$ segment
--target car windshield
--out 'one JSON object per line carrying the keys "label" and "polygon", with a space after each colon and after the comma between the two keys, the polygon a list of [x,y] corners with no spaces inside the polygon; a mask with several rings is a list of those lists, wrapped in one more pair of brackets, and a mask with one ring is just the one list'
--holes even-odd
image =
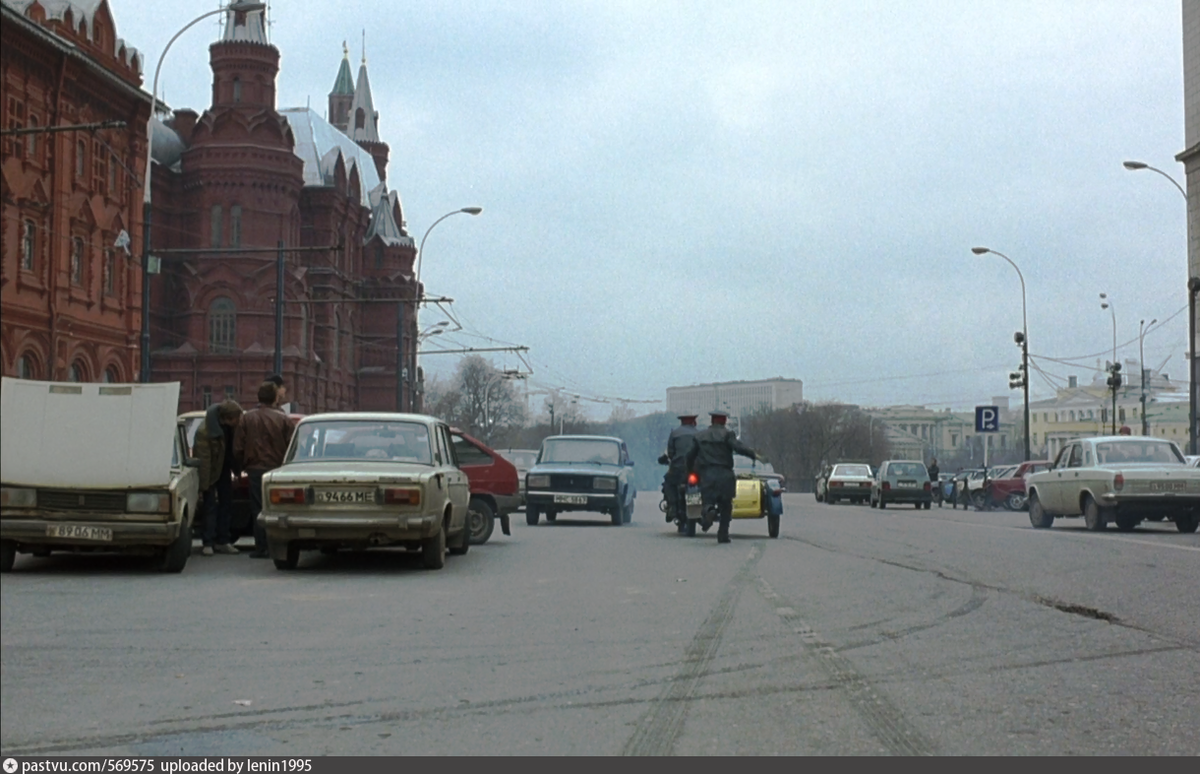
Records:
{"label": "car windshield", "polygon": [[775,473],[770,463],[759,462],[739,455],[734,455],[734,462],[735,470],[752,470],[758,474]]}
{"label": "car windshield", "polygon": [[574,439],[547,439],[543,445],[539,459],[540,463],[581,463],[618,465],[620,460],[620,446],[616,441],[578,438]]}
{"label": "car windshield", "polygon": [[870,477],[870,471],[868,466],[864,465],[837,465],[833,471],[833,475],[838,476],[849,476]]}
{"label": "car windshield", "polygon": [[1185,460],[1174,445],[1167,441],[1144,440],[1119,440],[1095,444],[1096,452],[1099,464],[1156,463],[1160,464],[1181,465],[1185,464]]}
{"label": "car windshield", "polygon": [[923,463],[901,462],[888,464],[888,476],[911,476],[928,478],[928,473]]}
{"label": "car windshield", "polygon": [[404,462],[431,465],[432,457],[429,432],[426,425],[414,422],[365,420],[312,421],[300,424],[285,463],[318,460],[344,460],[351,459]]}

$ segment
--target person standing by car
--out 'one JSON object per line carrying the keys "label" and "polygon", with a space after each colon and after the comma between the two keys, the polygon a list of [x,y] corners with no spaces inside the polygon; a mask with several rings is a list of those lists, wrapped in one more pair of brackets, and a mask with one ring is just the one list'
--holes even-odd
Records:
{"label": "person standing by car", "polygon": [[[668,470],[664,478],[664,496],[672,507],[668,509],[665,520],[669,523],[674,519],[686,519],[686,495],[681,485],[685,483],[688,472],[687,454],[694,444],[694,437],[698,431],[696,415],[679,415],[680,425],[672,430],[668,438],[666,452],[660,459],[660,463],[668,464]],[[687,525],[683,523],[681,530]]]}
{"label": "person standing by car", "polygon": [[250,554],[250,558],[264,558],[268,557],[265,530],[258,524],[258,516],[262,510],[262,480],[265,473],[282,465],[293,431],[292,423],[277,405],[277,387],[272,381],[264,381],[258,391],[258,406],[245,413],[234,432],[233,444],[235,464],[248,473],[254,523],[255,550]]}
{"label": "person standing by car", "polygon": [[276,387],[276,405],[286,413],[291,409],[288,403],[288,392],[281,374],[277,373],[273,373],[266,377],[266,381],[273,383]]}
{"label": "person standing by car", "polygon": [[714,509],[719,519],[718,543],[730,543],[729,528],[732,515],[732,501],[736,494],[737,480],[733,470],[733,453],[763,462],[768,461],[752,449],[741,443],[733,432],[726,425],[728,414],[722,411],[714,411],[710,413],[711,426],[695,434],[693,447],[687,454],[687,470],[698,472],[704,505],[702,525],[706,532],[711,526]]}
{"label": "person standing by car", "polygon": [[199,459],[199,488],[203,495],[204,522],[202,555],[211,556],[216,553],[237,554],[237,550],[232,544],[230,529],[232,514],[232,478],[234,474],[234,463],[229,442],[244,412],[236,401],[227,400],[208,408],[203,422],[197,430],[194,446],[194,456]]}
{"label": "person standing by car", "polygon": [[942,496],[939,479],[940,471],[938,466],[936,457],[932,457],[928,466],[929,477],[934,498],[941,508],[942,503]]}

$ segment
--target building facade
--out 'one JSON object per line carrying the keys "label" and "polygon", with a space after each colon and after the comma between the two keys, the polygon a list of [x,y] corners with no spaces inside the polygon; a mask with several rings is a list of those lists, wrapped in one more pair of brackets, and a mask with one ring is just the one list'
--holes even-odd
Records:
{"label": "building facade", "polygon": [[932,409],[919,405],[901,405],[875,408],[866,410],[873,420],[884,424],[892,456],[896,459],[929,460],[932,456],[944,461],[950,460],[967,461],[982,465],[985,443],[990,462],[1014,461],[1017,455],[1023,458],[1023,418],[1020,412],[1010,411],[1008,397],[993,397],[990,404],[1000,408],[999,431],[992,433],[976,433],[974,413]]}
{"label": "building facade", "polygon": [[5,128],[36,121],[83,122],[121,118],[127,127],[92,140],[64,132],[34,154],[15,138],[4,137],[4,373],[47,379],[137,381],[141,322],[142,181],[148,120],[152,134],[150,249],[162,271],[149,276],[150,380],[181,382],[180,410],[198,409],[228,397],[251,404],[265,375],[281,369],[296,411],[412,409],[412,399],[397,390],[403,363],[412,362],[416,331],[415,242],[406,230],[400,197],[386,182],[389,146],[381,140],[364,59],[354,80],[345,48],[328,100],[329,121],[312,108],[276,108],[280,53],[269,41],[266,9],[225,13],[220,38],[209,46],[213,102],[199,113],[188,108],[150,117],[150,96],[141,90],[141,58],[115,37],[107,0],[0,0],[4,6]]}
{"label": "building facade", "polygon": [[762,410],[775,410],[789,407],[803,401],[802,380],[777,378],[757,381],[737,381],[668,388],[666,392],[666,406],[669,413],[706,415],[709,411],[722,410],[737,418]]}
{"label": "building facade", "polygon": [[29,130],[22,134],[4,134],[0,173],[0,240],[3,246],[0,268],[0,361],[4,375],[44,380],[121,382],[136,379],[141,308],[141,273],[136,246],[141,238],[141,188],[151,96],[141,90],[142,64],[140,53],[120,39],[107,0],[58,1],[0,0],[0,76],[3,80],[0,125],[5,131]]}

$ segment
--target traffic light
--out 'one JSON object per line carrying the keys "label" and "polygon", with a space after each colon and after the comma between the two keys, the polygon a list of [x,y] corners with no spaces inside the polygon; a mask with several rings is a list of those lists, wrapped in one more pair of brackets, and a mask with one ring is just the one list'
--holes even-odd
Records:
{"label": "traffic light", "polygon": [[1110,376],[1107,380],[1107,385],[1115,391],[1121,387],[1122,383],[1122,379],[1120,373],[1121,369],[1121,365],[1118,361],[1109,365]]}
{"label": "traffic light", "polygon": [[1026,375],[1023,369],[1023,365],[1016,371],[1010,372],[1009,377],[1009,383],[1010,389],[1019,389],[1024,387],[1026,383]]}

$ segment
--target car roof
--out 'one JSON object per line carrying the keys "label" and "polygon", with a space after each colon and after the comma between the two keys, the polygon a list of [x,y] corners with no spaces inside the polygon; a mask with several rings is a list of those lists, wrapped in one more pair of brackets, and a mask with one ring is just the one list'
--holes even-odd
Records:
{"label": "car roof", "polygon": [[407,421],[428,424],[443,424],[442,420],[432,416],[420,414],[385,412],[329,412],[307,415],[302,418],[302,422],[319,421]]}
{"label": "car roof", "polygon": [[565,434],[546,437],[543,441],[568,439],[569,440],[597,440],[610,441],[618,443],[624,443],[624,441],[618,437],[595,435],[580,435]]}

